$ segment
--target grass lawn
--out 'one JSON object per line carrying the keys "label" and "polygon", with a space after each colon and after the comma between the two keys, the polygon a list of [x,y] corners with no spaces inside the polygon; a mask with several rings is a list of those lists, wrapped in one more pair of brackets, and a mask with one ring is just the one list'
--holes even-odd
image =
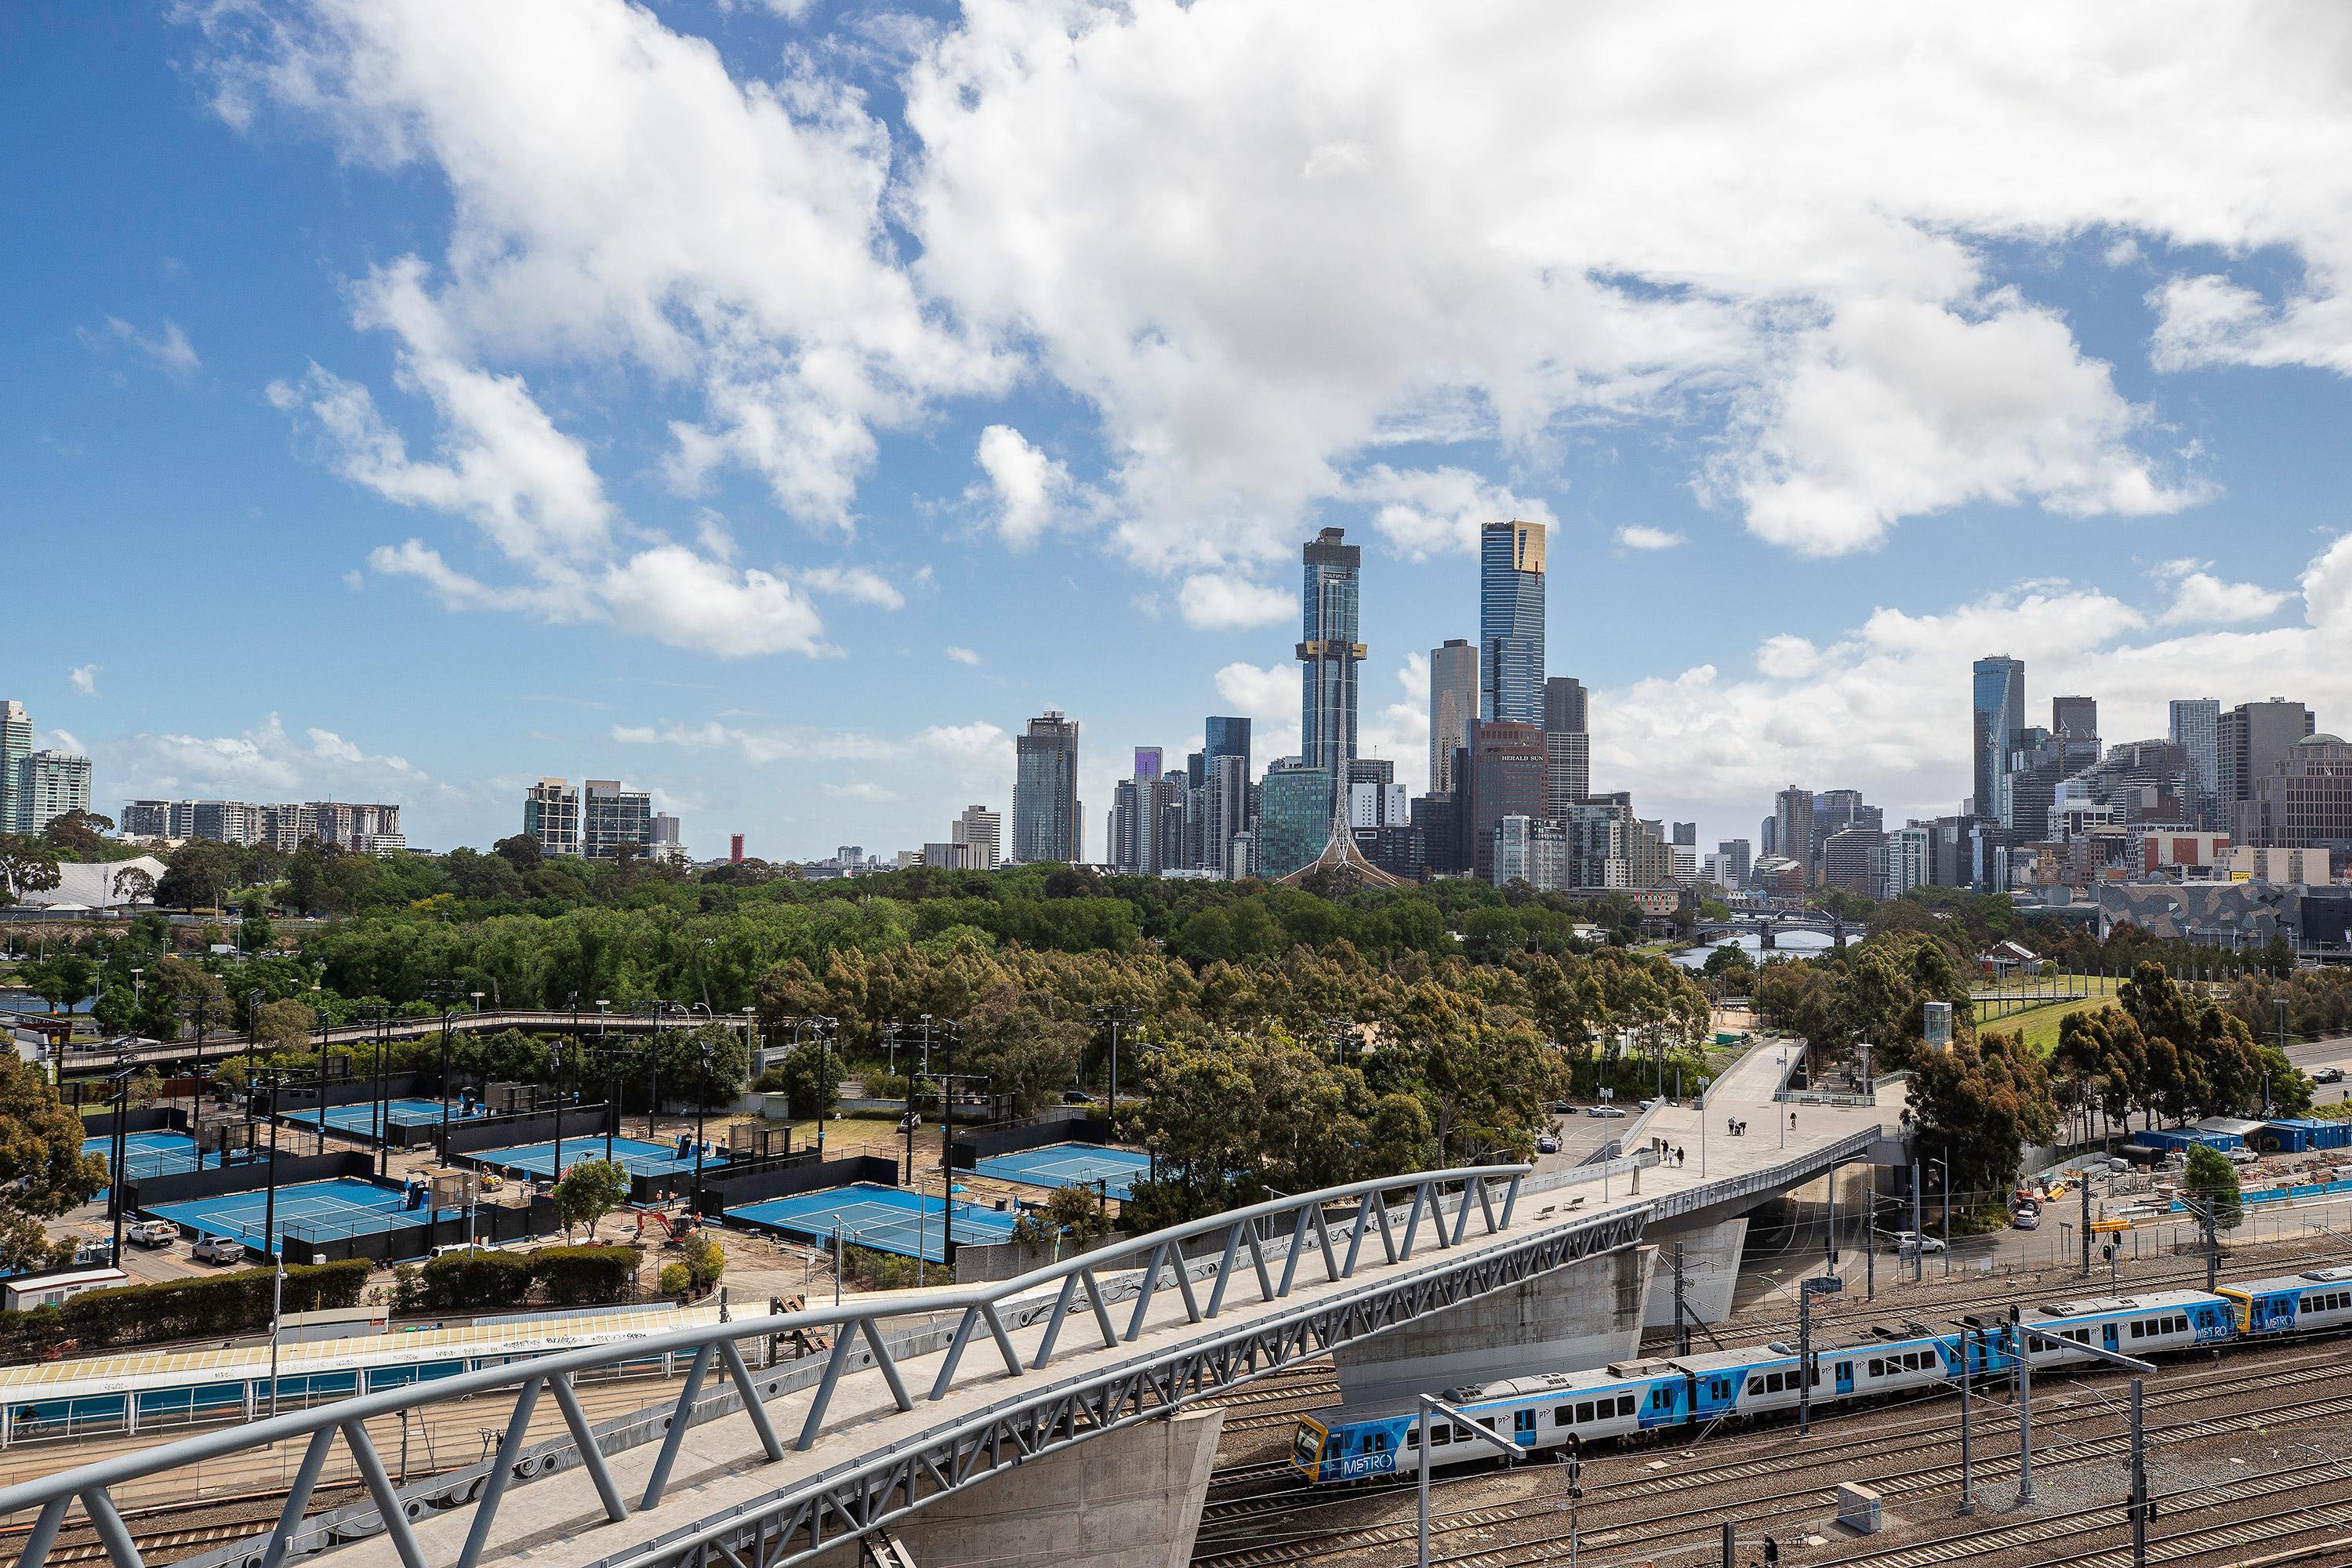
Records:
{"label": "grass lawn", "polygon": [[1980,1032],[2022,1033],[2027,1044],[2040,1055],[2048,1055],[2057,1046],[2062,1021],[2070,1014],[2095,1009],[2115,1000],[2110,995],[2097,995],[2087,998],[2055,1003],[2011,1013],[2007,1016],[1978,1024]]}

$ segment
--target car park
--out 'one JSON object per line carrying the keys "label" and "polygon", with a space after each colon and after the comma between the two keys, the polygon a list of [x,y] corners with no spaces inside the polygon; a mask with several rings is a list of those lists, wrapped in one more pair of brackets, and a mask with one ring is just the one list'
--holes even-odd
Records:
{"label": "car park", "polygon": [[126,1238],[138,1245],[150,1247],[166,1247],[178,1240],[178,1229],[172,1222],[157,1219],[134,1221],[126,1230]]}
{"label": "car park", "polygon": [[191,1257],[200,1262],[228,1264],[239,1263],[244,1260],[246,1249],[242,1244],[227,1237],[206,1236],[198,1239],[191,1248]]}

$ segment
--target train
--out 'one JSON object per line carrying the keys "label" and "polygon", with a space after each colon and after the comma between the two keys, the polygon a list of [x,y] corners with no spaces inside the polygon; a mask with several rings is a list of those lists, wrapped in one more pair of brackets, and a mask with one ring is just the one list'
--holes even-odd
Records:
{"label": "train", "polygon": [[[1975,1331],[1879,1329],[1874,1342],[1815,1348],[1809,1391],[1798,1351],[1785,1342],[1690,1355],[1620,1362],[1589,1371],[1539,1373],[1449,1389],[1441,1397],[1481,1426],[1529,1453],[1643,1438],[1793,1409],[1809,1392],[1811,1406],[1821,1409],[1953,1384],[1966,1356],[1969,1377],[2011,1373],[2016,1352],[2010,1325],[2000,1321]],[[2059,1338],[2147,1360],[2213,1346],[2352,1326],[2352,1266],[2224,1285],[2213,1292],[2181,1289],[2057,1302],[2022,1313],[2023,1321]],[[1288,1462],[1315,1485],[1342,1485],[1420,1469],[1418,1406],[1329,1421],[1302,1418]],[[1443,1417],[1429,1425],[1431,1471],[1493,1458],[1494,1449]],[[2038,1342],[2026,1357],[2036,1371],[2095,1362],[2089,1353]]]}

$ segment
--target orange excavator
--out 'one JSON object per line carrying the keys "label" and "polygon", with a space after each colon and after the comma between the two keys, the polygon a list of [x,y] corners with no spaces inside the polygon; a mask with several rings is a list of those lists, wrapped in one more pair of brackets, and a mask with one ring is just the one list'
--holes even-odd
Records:
{"label": "orange excavator", "polygon": [[687,1210],[672,1214],[658,1209],[636,1207],[631,1211],[636,1215],[635,1238],[641,1243],[649,1224],[662,1234],[664,1246],[676,1246],[700,1228],[699,1217]]}

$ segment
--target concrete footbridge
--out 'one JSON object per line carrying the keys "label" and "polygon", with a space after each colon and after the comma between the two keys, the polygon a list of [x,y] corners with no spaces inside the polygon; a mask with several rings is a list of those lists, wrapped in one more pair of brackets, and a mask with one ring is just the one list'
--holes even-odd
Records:
{"label": "concrete footbridge", "polygon": [[[116,1457],[0,1489],[0,1518],[31,1529],[17,1561],[34,1568],[73,1511],[89,1516],[116,1568],[142,1568],[138,1549],[110,1494],[279,1443],[302,1455],[280,1521],[266,1536],[190,1562],[205,1568],[266,1568],[331,1549],[350,1568],[415,1568],[520,1559],[551,1568],[778,1568],[866,1550],[896,1561],[1078,1562],[1142,1543],[1181,1560],[1197,1520],[1220,1420],[1198,1402],[1286,1366],[1332,1355],[1345,1393],[1380,1384],[1443,1387],[1465,1357],[1623,1356],[1638,1342],[1657,1233],[1707,1234],[1753,1205],[1866,1156],[1886,1107],[1802,1107],[1790,1128],[1769,1053],[1752,1050],[1696,1107],[1655,1107],[1632,1126],[1643,1147],[1595,1165],[1538,1172],[1521,1165],[1458,1168],[1290,1196],[1080,1254],[1003,1283],[876,1296],[574,1350],[350,1399]],[[390,1479],[368,1424],[464,1399],[500,1435],[485,1462],[403,1488]],[[690,1354],[690,1368],[674,1401],[592,1426],[574,1384],[616,1364],[667,1352]],[[312,1513],[316,1488],[346,1478],[362,1484],[367,1500]],[[977,1554],[939,1545],[960,1528],[990,1542]],[[796,1362],[770,1353],[784,1342],[817,1348]]]}

